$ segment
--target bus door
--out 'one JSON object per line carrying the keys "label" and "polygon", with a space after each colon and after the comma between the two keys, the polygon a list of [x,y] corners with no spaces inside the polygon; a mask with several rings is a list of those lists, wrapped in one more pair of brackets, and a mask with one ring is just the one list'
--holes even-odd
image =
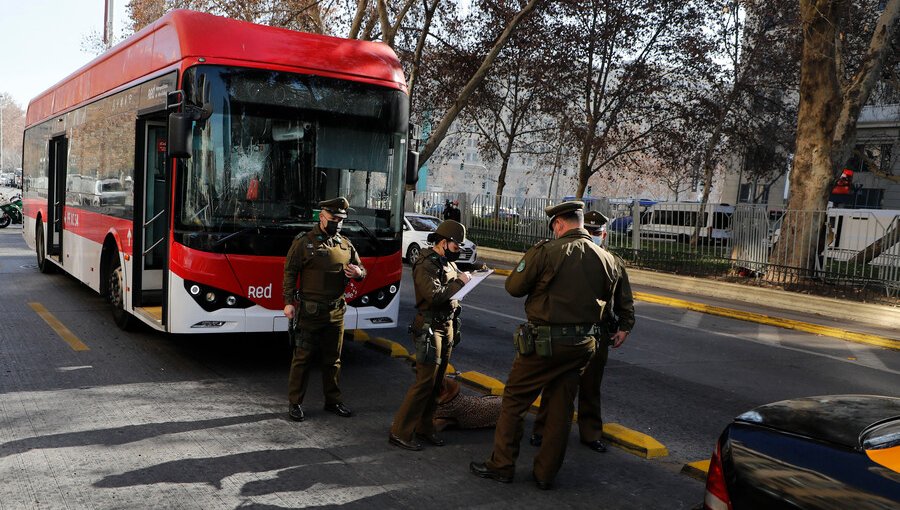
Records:
{"label": "bus door", "polygon": [[51,139],[49,145],[48,205],[47,218],[48,234],[47,255],[53,258],[61,264],[63,263],[62,250],[66,193],[67,138],[63,135]]}
{"label": "bus door", "polygon": [[164,121],[146,120],[141,123],[141,134],[143,149],[136,169],[135,184],[133,275],[133,302],[136,307],[153,308],[157,310],[148,310],[159,322],[164,323],[165,291],[165,278],[168,238],[168,178],[166,170],[166,149],[167,127]]}

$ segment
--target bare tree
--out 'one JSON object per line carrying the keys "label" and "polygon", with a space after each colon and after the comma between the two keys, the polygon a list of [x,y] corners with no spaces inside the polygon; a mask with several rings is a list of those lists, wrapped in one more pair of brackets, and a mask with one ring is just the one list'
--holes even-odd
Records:
{"label": "bare tree", "polygon": [[655,134],[676,119],[671,107],[678,90],[688,81],[691,61],[705,52],[702,41],[707,35],[696,27],[705,26],[704,2],[666,0],[573,0],[561,3],[557,16],[560,20],[556,58],[565,63],[568,70],[557,78],[558,90],[565,98],[572,144],[579,156],[577,196],[582,197],[591,176],[606,169],[617,160],[653,148]]}
{"label": "bare tree", "polygon": [[548,153],[551,149],[547,139],[554,137],[556,127],[550,121],[554,118],[541,112],[547,90],[546,81],[553,73],[553,66],[547,63],[544,41],[548,39],[538,17],[532,17],[510,41],[507,47],[500,53],[491,73],[477,90],[463,116],[463,123],[474,127],[479,140],[479,150],[486,161],[500,161],[500,167],[497,179],[494,214],[499,215],[501,198],[505,189],[508,169],[513,156],[538,156]]}

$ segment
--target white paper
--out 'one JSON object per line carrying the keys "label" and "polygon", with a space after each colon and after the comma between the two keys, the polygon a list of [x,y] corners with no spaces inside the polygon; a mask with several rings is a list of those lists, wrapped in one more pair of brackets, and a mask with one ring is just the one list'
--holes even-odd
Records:
{"label": "white paper", "polygon": [[476,271],[471,273],[471,279],[458,291],[450,299],[461,300],[473,289],[479,284],[486,279],[489,275],[493,273],[493,270],[489,269],[485,271]]}

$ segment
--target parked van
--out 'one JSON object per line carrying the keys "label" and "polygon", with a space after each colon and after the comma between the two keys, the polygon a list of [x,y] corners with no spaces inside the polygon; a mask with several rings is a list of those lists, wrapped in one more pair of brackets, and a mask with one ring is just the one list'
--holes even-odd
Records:
{"label": "parked van", "polygon": [[896,230],[900,228],[900,210],[854,209],[830,208],[828,214],[829,237],[833,238],[827,247],[826,256],[832,260],[845,261],[855,257],[858,253],[871,247],[875,241],[881,240],[888,236],[887,245],[880,246],[880,253],[871,263],[875,265],[886,265],[895,266],[900,255],[900,244]]}
{"label": "parked van", "polygon": [[732,238],[732,218],[734,211],[734,207],[726,204],[707,204],[706,211],[701,213],[699,203],[691,202],[658,202],[650,207],[648,211],[641,216],[642,222],[640,226],[641,238],[685,243],[689,242],[696,224],[700,223],[699,240],[704,242],[722,243]]}

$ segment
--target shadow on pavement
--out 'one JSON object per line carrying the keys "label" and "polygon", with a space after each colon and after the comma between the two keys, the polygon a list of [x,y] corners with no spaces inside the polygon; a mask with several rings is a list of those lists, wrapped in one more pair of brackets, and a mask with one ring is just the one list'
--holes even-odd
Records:
{"label": "shadow on pavement", "polygon": [[76,447],[94,445],[112,446],[126,444],[164,435],[242,424],[259,422],[274,419],[283,419],[282,413],[261,413],[257,414],[195,421],[155,423],[50,435],[22,439],[0,444],[0,458],[23,453],[36,449]]}

